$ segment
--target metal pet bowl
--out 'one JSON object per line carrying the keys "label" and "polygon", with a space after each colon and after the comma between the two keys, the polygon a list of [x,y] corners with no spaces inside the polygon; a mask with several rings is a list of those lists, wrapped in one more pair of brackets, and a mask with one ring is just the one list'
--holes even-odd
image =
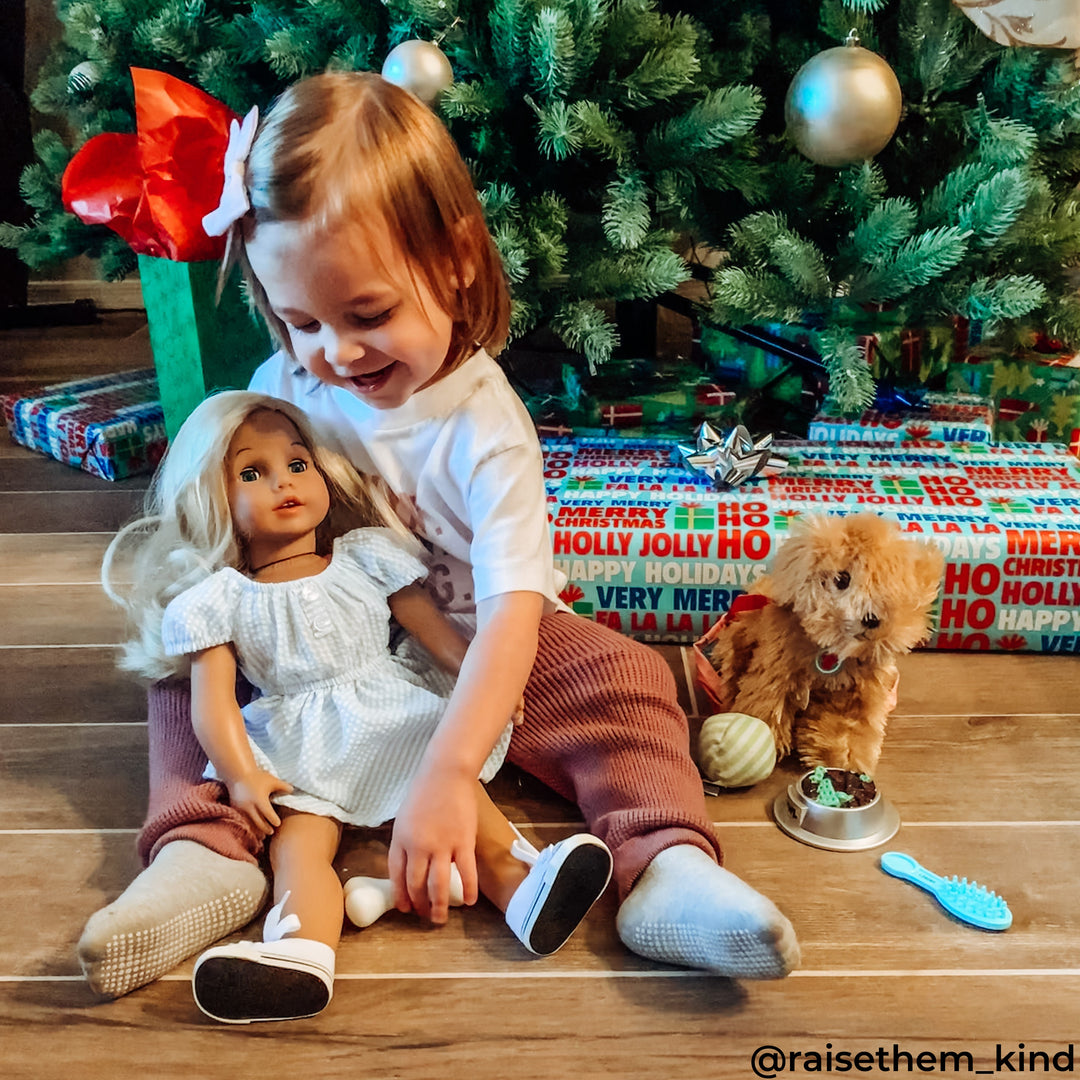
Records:
{"label": "metal pet bowl", "polygon": [[861,851],[883,844],[895,835],[900,825],[899,812],[877,790],[871,802],[861,807],[827,806],[812,799],[802,791],[803,780],[811,774],[807,771],[777,796],[773,804],[773,815],[780,828],[795,839],[812,846],[835,851]]}

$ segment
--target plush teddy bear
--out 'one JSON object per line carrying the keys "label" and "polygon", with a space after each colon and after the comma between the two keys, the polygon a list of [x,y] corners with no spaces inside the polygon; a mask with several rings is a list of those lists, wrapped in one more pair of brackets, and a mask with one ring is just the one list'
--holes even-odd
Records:
{"label": "plush teddy bear", "polygon": [[896,524],[869,512],[843,517],[808,515],[796,521],[770,569],[696,645],[702,684],[719,709],[760,717],[772,730],[779,759],[796,749],[803,763],[872,774],[877,764],[889,714],[895,706],[898,672],[895,660],[928,636],[930,612],[936,598],[944,561],[936,546],[903,536]]}

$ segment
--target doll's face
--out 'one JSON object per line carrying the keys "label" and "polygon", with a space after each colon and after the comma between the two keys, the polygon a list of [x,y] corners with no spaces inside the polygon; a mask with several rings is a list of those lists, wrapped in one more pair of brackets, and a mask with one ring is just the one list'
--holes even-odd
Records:
{"label": "doll's face", "polygon": [[261,408],[250,415],[234,434],[226,454],[225,465],[227,492],[235,530],[247,541],[252,563],[267,557],[257,553],[263,549],[274,555],[283,546],[306,537],[324,520],[329,511],[329,495],[325,481],[317,469],[294,424],[281,413]]}

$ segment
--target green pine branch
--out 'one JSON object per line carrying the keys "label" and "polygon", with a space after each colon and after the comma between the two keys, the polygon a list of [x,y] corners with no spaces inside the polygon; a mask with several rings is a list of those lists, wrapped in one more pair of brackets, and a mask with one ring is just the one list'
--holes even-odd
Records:
{"label": "green pine branch", "polygon": [[849,331],[838,328],[828,328],[815,335],[815,343],[828,373],[829,385],[827,409],[843,415],[858,415],[872,404],[875,396],[875,386],[874,379],[862,350]]}
{"label": "green pine branch", "polygon": [[983,277],[972,282],[958,308],[960,314],[971,320],[979,320],[989,324],[995,324],[1003,320],[1019,319],[1045,303],[1048,295],[1045,286],[1030,275],[1008,275],[996,280]]}
{"label": "green pine branch", "polygon": [[[569,16],[565,11],[552,7],[543,7],[537,13],[531,29],[528,53],[531,63],[534,85],[537,92],[546,98],[565,98],[571,91],[577,72],[577,58],[574,28]],[[557,101],[552,104],[561,104],[565,109],[565,102]]]}
{"label": "green pine branch", "polygon": [[615,178],[608,186],[601,216],[605,236],[615,248],[634,249],[641,245],[648,233],[652,217],[648,197],[648,188],[640,174],[633,173]]}
{"label": "green pine branch", "polygon": [[719,88],[711,92],[683,113],[659,125],[651,131],[645,145],[645,153],[655,162],[669,161],[702,151],[713,150],[750,132],[760,117],[764,107],[764,103],[759,92],[752,87],[734,86]]}
{"label": "green pine branch", "polygon": [[617,116],[593,100],[581,100],[574,103],[572,107],[582,146],[594,151],[618,165],[628,158],[635,146],[633,135]]}
{"label": "green pine branch", "polygon": [[552,316],[552,328],[569,348],[583,353],[591,373],[595,374],[598,368],[608,361],[619,342],[618,331],[600,309],[588,301],[561,303]]}
{"label": "green pine branch", "polygon": [[543,154],[558,161],[571,157],[581,146],[582,138],[575,113],[564,99],[556,97],[544,106],[536,105],[529,97],[525,100],[534,108],[538,121],[537,133],[539,146]]}
{"label": "green pine branch", "polygon": [[862,303],[883,303],[898,300],[917,288],[926,285],[959,264],[968,250],[969,232],[957,226],[946,226],[930,230],[909,238],[900,245],[892,256],[853,275],[850,287],[850,299]]}
{"label": "green pine branch", "polygon": [[902,242],[910,237],[916,225],[917,213],[909,198],[897,197],[880,201],[855,227],[848,242],[841,249],[841,255],[844,261],[872,266],[892,255]]}
{"label": "green pine branch", "polygon": [[1026,205],[1031,189],[1030,180],[1021,169],[1012,168],[997,172],[988,179],[977,186],[969,202],[959,208],[955,217],[960,230],[972,233],[972,241],[977,247],[990,248],[1003,236],[1016,221]]}
{"label": "green pine branch", "polygon": [[772,322],[799,323],[807,313],[804,299],[789,281],[777,274],[766,270],[751,271],[737,266],[724,266],[716,272],[711,282],[712,300],[709,311],[711,318],[716,323],[737,325]]}

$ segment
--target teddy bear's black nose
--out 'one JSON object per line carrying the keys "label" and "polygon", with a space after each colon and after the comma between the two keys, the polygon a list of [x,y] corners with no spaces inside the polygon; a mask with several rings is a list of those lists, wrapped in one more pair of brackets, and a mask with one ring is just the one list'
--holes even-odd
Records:
{"label": "teddy bear's black nose", "polygon": [[867,629],[871,630],[876,628],[880,625],[880,621],[874,614],[870,614],[863,617],[861,621],[863,626]]}

